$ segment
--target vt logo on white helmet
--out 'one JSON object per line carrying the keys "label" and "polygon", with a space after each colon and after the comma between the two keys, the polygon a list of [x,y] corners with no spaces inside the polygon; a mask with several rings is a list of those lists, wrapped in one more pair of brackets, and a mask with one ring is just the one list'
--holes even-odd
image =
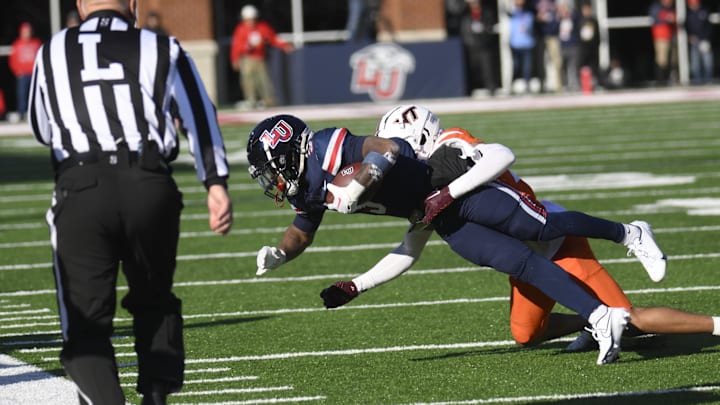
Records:
{"label": "vt logo on white helmet", "polygon": [[402,105],[389,110],[380,120],[376,131],[376,135],[384,138],[401,138],[408,142],[413,148],[418,157],[423,159],[427,159],[431,153],[438,137],[443,131],[440,125],[439,118],[426,108],[418,105]]}
{"label": "vt logo on white helmet", "polygon": [[407,75],[415,70],[415,58],[410,52],[396,44],[388,43],[377,43],[360,49],[351,55],[350,64],[353,69],[353,74],[351,84],[351,91],[356,94],[367,93],[373,101],[396,100],[400,98],[404,92]]}

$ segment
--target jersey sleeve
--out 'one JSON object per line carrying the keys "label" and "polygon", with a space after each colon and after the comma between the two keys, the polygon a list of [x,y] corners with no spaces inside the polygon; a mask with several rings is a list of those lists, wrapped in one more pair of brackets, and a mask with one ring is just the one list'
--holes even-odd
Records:
{"label": "jersey sleeve", "polygon": [[319,227],[322,221],[324,215],[324,211],[316,211],[311,213],[306,212],[298,213],[293,220],[293,224],[298,228],[304,232],[310,233],[314,233]]}
{"label": "jersey sleeve", "polygon": [[463,151],[454,147],[443,145],[434,151],[428,160],[428,164],[432,167],[431,184],[433,188],[441,188],[449,184],[454,180],[466,173],[471,162],[471,160],[463,158]]}
{"label": "jersey sleeve", "polygon": [[171,88],[172,96],[178,108],[178,112],[182,121],[182,126],[186,129],[190,150],[195,159],[195,165],[199,180],[207,187],[214,184],[226,185],[226,180],[229,175],[229,167],[227,162],[224,144],[216,115],[216,110],[206,91],[191,57],[173,40],[172,46],[173,52],[176,56],[176,74],[172,77]]}

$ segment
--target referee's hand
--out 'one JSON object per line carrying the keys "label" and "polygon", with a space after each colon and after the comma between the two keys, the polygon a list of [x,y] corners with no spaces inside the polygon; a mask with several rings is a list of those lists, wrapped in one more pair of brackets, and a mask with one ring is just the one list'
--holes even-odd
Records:
{"label": "referee's hand", "polygon": [[227,191],[222,185],[213,185],[209,187],[207,203],[209,214],[209,224],[211,229],[216,233],[222,235],[226,235],[230,230],[233,222],[232,203]]}

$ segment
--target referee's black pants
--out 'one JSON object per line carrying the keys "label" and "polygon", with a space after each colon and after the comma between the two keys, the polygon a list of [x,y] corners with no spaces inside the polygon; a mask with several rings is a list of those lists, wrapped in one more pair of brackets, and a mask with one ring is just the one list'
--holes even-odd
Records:
{"label": "referee's black pants", "polygon": [[124,403],[111,338],[116,307],[116,284],[120,262],[129,287],[121,305],[132,314],[139,375],[137,388],[140,393],[149,392],[152,387],[163,387],[168,392],[178,392],[183,384],[184,352],[182,329],[181,303],[171,291],[175,267],[182,196],[169,173],[142,170],[135,162],[125,158],[107,160],[107,156],[96,163],[69,168],[57,176],[52,206],[47,215],[54,255],[54,271],[64,344],[60,357],[66,372],[78,386],[81,403],[110,405]]}

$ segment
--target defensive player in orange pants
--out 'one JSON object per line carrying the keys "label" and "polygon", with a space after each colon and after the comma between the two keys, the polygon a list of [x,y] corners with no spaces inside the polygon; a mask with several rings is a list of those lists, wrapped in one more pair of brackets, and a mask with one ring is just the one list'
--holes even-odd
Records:
{"label": "defensive player in orange pants", "polygon": [[[553,256],[553,261],[573,276],[578,282],[607,306],[626,308],[630,313],[630,323],[642,333],[675,334],[706,333],[720,335],[720,318],[688,312],[668,307],[641,307],[633,306],[620,287],[608,272],[597,260],[586,238],[566,237],[561,246]],[[530,346],[538,344],[544,341],[582,330],[587,325],[583,318],[576,315],[551,313],[555,302],[533,286],[510,277],[511,291],[510,316],[510,327],[514,339],[519,345]],[[595,341],[587,338],[586,343],[591,344]]]}

